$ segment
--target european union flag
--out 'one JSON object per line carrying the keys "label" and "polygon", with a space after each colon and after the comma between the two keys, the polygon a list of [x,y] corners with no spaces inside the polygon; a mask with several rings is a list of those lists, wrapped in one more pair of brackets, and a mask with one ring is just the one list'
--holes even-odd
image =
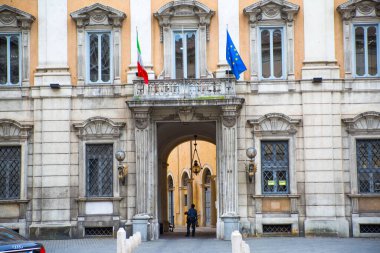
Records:
{"label": "european union flag", "polygon": [[232,71],[237,79],[241,78],[240,77],[240,73],[241,73],[247,70],[247,69],[238,52],[235,47],[229,34],[227,29],[227,36],[226,55],[226,59],[231,68]]}

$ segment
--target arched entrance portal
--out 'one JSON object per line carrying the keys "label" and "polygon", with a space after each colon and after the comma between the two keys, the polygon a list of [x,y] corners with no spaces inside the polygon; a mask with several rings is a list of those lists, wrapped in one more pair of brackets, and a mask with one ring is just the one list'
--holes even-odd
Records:
{"label": "arched entrance portal", "polygon": [[[215,237],[216,217],[216,176],[217,172],[216,159],[216,145],[212,143],[204,141],[187,141],[176,146],[170,153],[167,160],[167,169],[168,187],[166,191],[167,200],[162,200],[168,202],[167,206],[168,210],[164,210],[166,206],[161,205],[162,210],[162,214],[168,213],[168,217],[162,216],[163,232],[177,232],[181,233],[185,231],[186,223],[186,217],[185,213],[193,202],[198,212],[197,232],[197,236],[211,236]],[[194,173],[190,168],[193,163],[192,158],[201,159],[196,161],[201,165],[202,169],[198,173]],[[195,143],[199,156],[195,157],[194,153]]]}
{"label": "arched entrance portal", "polygon": [[233,97],[218,99],[148,100],[135,99],[127,102],[133,114],[135,125],[135,170],[131,170],[130,177],[134,176],[136,180],[135,193],[135,207],[132,222],[133,232],[140,232],[143,240],[153,240],[158,239],[163,228],[160,224],[169,223],[168,204],[167,160],[171,151],[178,145],[187,141],[191,141],[197,134],[198,140],[216,144],[216,163],[217,171],[215,188],[216,196],[216,238],[230,240],[231,231],[238,229],[239,219],[238,192],[237,139],[239,111],[245,99]]}

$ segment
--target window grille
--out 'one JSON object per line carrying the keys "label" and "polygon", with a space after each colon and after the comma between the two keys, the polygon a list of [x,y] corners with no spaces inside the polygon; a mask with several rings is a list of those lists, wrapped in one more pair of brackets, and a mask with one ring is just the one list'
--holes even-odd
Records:
{"label": "window grille", "polygon": [[291,233],[291,224],[277,225],[279,224],[270,224],[266,225],[263,225],[263,233],[280,233],[282,234],[287,233]]}
{"label": "window grille", "polygon": [[92,197],[108,197],[113,195],[113,144],[92,144],[90,145],[86,145],[86,184],[87,196]]}
{"label": "window grille", "polygon": [[0,85],[14,85],[20,83],[20,68],[21,64],[20,49],[20,34],[0,34]]}
{"label": "window grille", "polygon": [[289,185],[289,168],[288,141],[263,141],[261,144],[261,152],[262,174],[262,181],[263,193],[276,194],[283,194],[288,193]]}
{"label": "window grille", "polygon": [[380,139],[376,139],[372,140],[358,140],[356,149],[357,153],[357,161],[358,179],[359,189],[360,193],[380,193]]}
{"label": "window grille", "polygon": [[85,236],[90,236],[88,237],[95,236],[113,236],[113,227],[85,227]]}
{"label": "window grille", "polygon": [[19,199],[20,197],[21,170],[21,146],[4,146],[0,148],[0,199]]}
{"label": "window grille", "polygon": [[360,233],[380,233],[380,224],[360,224]]}

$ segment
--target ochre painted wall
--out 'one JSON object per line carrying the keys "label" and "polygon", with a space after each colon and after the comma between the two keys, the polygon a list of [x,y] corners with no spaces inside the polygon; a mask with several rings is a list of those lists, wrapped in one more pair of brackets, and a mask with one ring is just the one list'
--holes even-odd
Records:
{"label": "ochre painted wall", "polygon": [[334,9],[335,7],[334,20],[335,24],[334,28],[335,34],[335,52],[337,63],[340,69],[340,77],[344,79],[345,72],[344,67],[345,69],[344,62],[344,52],[343,31],[343,24],[342,17],[338,11],[336,10],[339,5],[343,3],[347,2],[347,0],[335,0]]}
{"label": "ochre painted wall", "polygon": [[121,31],[121,83],[127,83],[127,77],[126,73],[127,69],[130,64],[130,51],[131,46],[130,35],[130,0],[84,0],[78,1],[68,0],[68,13],[67,17],[68,21],[68,63],[70,70],[72,78],[72,83],[75,85],[77,82],[77,34],[76,25],[75,21],[71,18],[70,14],[84,7],[94,5],[92,4],[99,3],[114,8],[125,13],[127,17],[123,20]]}
{"label": "ochre painted wall", "polygon": [[[77,82],[77,34],[75,22],[71,17],[70,13],[82,8],[96,3],[100,3],[114,8],[124,12],[127,16],[122,25],[121,63],[121,82],[126,83],[127,79],[126,72],[129,70],[131,45],[130,36],[130,0],[87,0],[75,1],[69,0],[67,17],[68,25],[68,63],[72,77],[72,82],[75,86]],[[38,0],[2,0],[1,3],[14,7],[33,15],[36,19],[32,24],[31,28],[30,73],[30,83],[33,84],[34,75],[38,62]],[[152,61],[154,68],[155,75],[159,75],[163,69],[163,45],[160,41],[160,31],[157,19],[152,16],[158,9],[172,0],[151,0],[152,22]],[[212,17],[210,27],[210,40],[207,45],[208,67],[209,71],[213,72],[217,70],[219,45],[218,40],[219,33],[218,28],[218,1],[212,0],[203,0],[199,1],[215,11],[215,15]],[[250,74],[250,59],[249,26],[248,17],[243,14],[243,9],[258,1],[246,0],[239,0],[240,44],[240,53],[248,69],[244,74],[245,80],[249,80]],[[291,0],[290,2],[294,3],[300,6],[300,10],[295,17],[295,75],[296,79],[301,79],[301,74],[304,56],[304,51],[303,0]],[[336,58],[342,78],[344,77],[344,56],[342,22],[341,16],[336,10],[338,6],[347,1],[343,0],[335,0],[335,50]]]}
{"label": "ochre painted wall", "polygon": [[29,73],[30,73],[29,78],[31,86],[33,84],[34,74],[36,70],[36,68],[38,64],[38,0],[27,0],[29,1],[21,0],[0,0],[0,4],[5,4],[12,7],[16,8],[20,10],[28,13],[34,16],[35,18],[34,22],[31,24],[30,39],[30,69]]}
{"label": "ochre painted wall", "polygon": [[[190,142],[186,142],[179,145],[172,150],[167,161],[168,165],[167,176],[172,175],[174,186],[174,206],[175,226],[186,226],[184,213],[189,208],[183,204],[183,195],[188,192],[182,188],[182,176],[185,170],[189,171],[190,163],[190,148],[194,151],[194,146],[190,147]],[[215,176],[217,171],[216,164],[216,147],[214,144],[203,141],[197,141],[197,148],[201,162],[203,167],[209,167],[212,176]],[[204,219],[205,215],[204,210],[204,190],[203,186],[204,174],[204,168],[196,177],[193,173],[194,180],[193,185],[193,201],[200,216],[199,225],[204,224]],[[213,212],[212,216],[216,217],[215,203],[211,203]],[[212,199],[216,200],[216,192],[214,190]],[[162,210],[167,213],[169,209],[165,206]],[[191,201],[189,197],[187,201]]]}

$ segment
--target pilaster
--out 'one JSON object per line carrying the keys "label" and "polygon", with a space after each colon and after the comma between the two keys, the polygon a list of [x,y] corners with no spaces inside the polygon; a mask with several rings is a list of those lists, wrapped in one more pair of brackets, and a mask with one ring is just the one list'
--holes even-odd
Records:
{"label": "pilaster", "polygon": [[144,65],[145,69],[147,70],[149,79],[153,79],[155,78],[153,70],[152,59],[152,40],[151,36],[152,32],[151,25],[152,22],[151,17],[151,0],[130,0],[130,12],[131,14],[130,19],[131,27],[130,31],[131,31],[130,37],[131,43],[131,64],[127,73],[127,82],[132,84],[132,81],[139,78],[136,76],[137,68],[137,30],[139,34],[139,42],[142,53],[142,58]]}
{"label": "pilaster", "polygon": [[51,83],[57,83],[65,85],[71,85],[71,77],[69,72],[68,61],[67,36],[68,38],[67,25],[67,0],[38,0],[38,61],[37,73],[36,71],[34,78],[35,85],[40,86],[47,86]]}
{"label": "pilaster", "polygon": [[327,79],[337,79],[340,75],[335,56],[334,16],[334,0],[321,0],[317,1],[313,0],[304,0],[304,27],[307,27],[304,34],[305,44],[305,53],[304,66],[302,69],[302,79],[311,79],[314,77],[321,77]]}
{"label": "pilaster", "polygon": [[233,230],[238,228],[239,217],[238,212],[238,179],[237,156],[237,120],[239,111],[239,107],[235,105],[225,106],[221,108],[222,112],[221,121],[221,139],[220,162],[218,166],[219,170],[218,172],[219,184],[219,215],[223,222],[223,232],[219,231],[218,235],[225,240],[230,240],[230,235]]}
{"label": "pilaster", "polygon": [[218,20],[219,28],[218,26],[219,34],[219,49],[218,68],[216,71],[216,77],[219,78],[226,77],[226,71],[230,68],[226,60],[226,36],[227,32],[226,31],[228,25],[228,30],[236,48],[239,52],[239,1],[223,0],[218,0]]}

